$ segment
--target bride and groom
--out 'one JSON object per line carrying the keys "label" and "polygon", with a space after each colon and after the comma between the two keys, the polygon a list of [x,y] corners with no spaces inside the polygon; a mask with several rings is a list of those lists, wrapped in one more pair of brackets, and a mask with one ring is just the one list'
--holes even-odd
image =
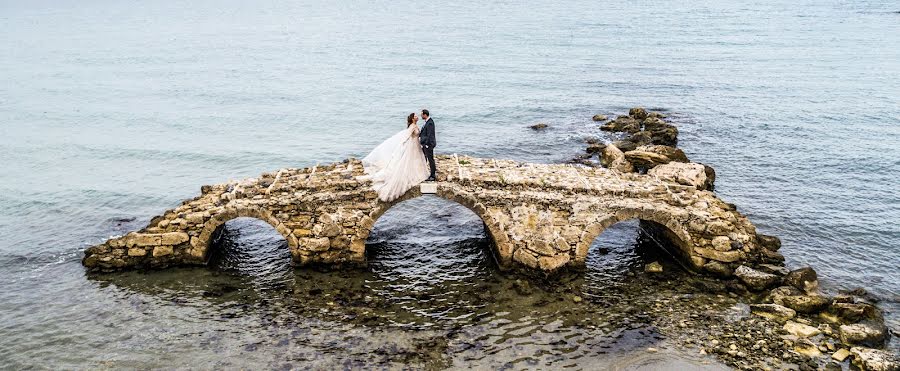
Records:
{"label": "bride and groom", "polygon": [[377,146],[362,161],[366,175],[360,180],[371,180],[373,188],[381,200],[387,202],[392,201],[403,195],[407,190],[424,181],[435,181],[436,167],[434,159],[434,149],[436,145],[435,126],[428,110],[423,108],[421,115],[425,122],[420,130],[418,123],[419,117],[414,113],[410,113],[407,118],[407,125],[405,129],[392,136]]}

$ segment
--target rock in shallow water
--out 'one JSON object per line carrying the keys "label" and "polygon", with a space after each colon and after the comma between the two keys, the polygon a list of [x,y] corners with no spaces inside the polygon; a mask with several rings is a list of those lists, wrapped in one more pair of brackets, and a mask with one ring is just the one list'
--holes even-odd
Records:
{"label": "rock in shallow water", "polygon": [[743,265],[741,265],[734,272],[739,279],[752,290],[757,291],[761,291],[773,286],[778,283],[779,277],[774,275],[762,272]]}
{"label": "rock in shallow water", "polygon": [[852,303],[840,302],[841,298],[835,298],[835,299],[831,306],[830,311],[846,322],[855,322],[868,319],[875,320],[883,320],[883,316],[881,312],[878,308],[871,304],[863,302],[857,303]]}
{"label": "rock in shallow water", "polygon": [[666,164],[672,162],[687,162],[688,159],[682,150],[671,146],[655,145],[641,145],[632,151],[625,152],[625,157],[637,167],[648,169],[652,168],[658,165]]}
{"label": "rock in shallow water", "polygon": [[607,115],[597,114],[592,117],[593,122],[594,121],[604,121],[608,119]]}
{"label": "rock in shallow water", "polygon": [[608,145],[601,150],[601,164],[605,167],[625,173],[634,171],[634,168],[631,163],[626,160],[622,151],[614,145]]}
{"label": "rock in shallow water", "polygon": [[795,287],[808,293],[812,293],[818,291],[817,273],[810,267],[806,267],[798,269],[789,272],[784,279],[785,284]]}
{"label": "rock in shallow water", "polygon": [[887,330],[884,324],[872,321],[840,326],[840,340],[844,343],[850,345],[860,345],[878,347],[883,345],[887,337]]}
{"label": "rock in shallow water", "polygon": [[780,301],[775,303],[780,304],[795,310],[800,313],[815,313],[824,310],[832,302],[829,298],[816,293],[809,295],[795,295],[782,297]]}
{"label": "rock in shallow water", "polygon": [[733,269],[727,265],[727,264],[712,260],[711,260],[703,266],[704,270],[718,277],[727,278],[733,276]]}
{"label": "rock in shallow water", "polygon": [[645,272],[652,273],[662,273],[663,271],[663,267],[659,262],[653,261],[655,262],[650,263],[645,266]]}
{"label": "rock in shallow water", "polygon": [[634,107],[629,110],[629,116],[639,120],[642,120],[647,118],[649,114],[648,113],[643,107]]}
{"label": "rock in shallow water", "polygon": [[781,242],[779,238],[775,236],[766,235],[762,234],[757,234],[756,236],[759,244],[763,247],[771,251],[778,251],[781,247]]}
{"label": "rock in shallow water", "polygon": [[620,116],[616,118],[616,119],[605,124],[600,127],[601,130],[615,132],[625,132],[633,134],[640,131],[640,122],[631,117],[627,116]]}
{"label": "rock in shallow water", "polygon": [[850,356],[850,351],[845,348],[842,348],[837,351],[833,353],[831,357],[835,360],[839,362],[843,362],[846,358]]}
{"label": "rock in shallow water", "polygon": [[755,304],[750,306],[752,313],[783,323],[796,316],[796,312],[793,310],[777,304]]}
{"label": "rock in shallow water", "polygon": [[852,363],[857,367],[863,370],[880,371],[895,371],[900,370],[900,360],[897,355],[885,351],[874,349],[859,347],[854,347],[850,349],[850,354],[854,357]]}
{"label": "rock in shallow water", "polygon": [[811,337],[820,334],[821,332],[818,328],[803,324],[791,321],[787,321],[783,326],[783,330],[793,335],[803,338]]}

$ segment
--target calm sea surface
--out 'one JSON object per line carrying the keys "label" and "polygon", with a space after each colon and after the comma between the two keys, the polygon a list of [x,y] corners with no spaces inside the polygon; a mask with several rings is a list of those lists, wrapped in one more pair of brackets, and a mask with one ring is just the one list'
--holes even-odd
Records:
{"label": "calm sea surface", "polygon": [[[0,1],[0,14],[0,368],[248,367],[359,366],[434,368],[576,366],[591,368],[718,367],[672,349],[649,325],[620,325],[608,311],[587,316],[600,322],[588,326],[561,301],[559,290],[534,288],[532,296],[517,293],[517,278],[498,271],[484,251],[486,240],[478,217],[456,204],[427,197],[405,202],[381,218],[370,241],[368,270],[327,272],[291,269],[284,241],[267,224],[245,219],[233,220],[209,267],[97,276],[86,275],[79,262],[83,248],[145,225],[151,217],[197,194],[201,185],[254,176],[262,172],[363,156],[377,143],[403,127],[406,114],[427,106],[438,127],[438,152],[559,163],[582,153],[586,136],[611,140],[590,119],[595,113],[620,114],[636,104],[664,112],[680,127],[680,145],[692,160],[712,165],[718,172],[716,193],[739,207],[763,233],[781,236],[789,266],[813,265],[827,291],[862,286],[882,299],[890,327],[900,332],[900,6],[896,1],[558,1],[542,4],[523,2],[328,1],[316,2],[258,1]],[[650,257],[641,252],[636,222],[617,225],[598,239],[586,273],[572,282],[590,299],[626,285]],[[539,121],[551,125],[544,133],[525,128]],[[664,349],[650,358],[643,351],[648,345]]]}

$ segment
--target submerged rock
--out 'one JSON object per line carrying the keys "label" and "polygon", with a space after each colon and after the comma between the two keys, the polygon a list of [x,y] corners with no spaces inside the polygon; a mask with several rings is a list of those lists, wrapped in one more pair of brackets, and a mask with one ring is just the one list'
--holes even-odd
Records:
{"label": "submerged rock", "polygon": [[545,129],[549,126],[547,124],[543,123],[540,123],[536,124],[529,126],[529,128],[535,130],[540,130]]}
{"label": "submerged rock", "polygon": [[853,358],[853,365],[863,370],[870,371],[895,371],[900,370],[900,358],[895,354],[881,350],[859,347],[853,347],[849,350]]}
{"label": "submerged rock", "polygon": [[604,121],[608,119],[607,115],[597,114],[592,117],[593,122],[594,121]]}
{"label": "submerged rock", "polygon": [[752,290],[757,291],[761,291],[773,286],[778,283],[779,277],[774,275],[762,272],[743,265],[740,265],[735,271],[735,275],[746,285]]}

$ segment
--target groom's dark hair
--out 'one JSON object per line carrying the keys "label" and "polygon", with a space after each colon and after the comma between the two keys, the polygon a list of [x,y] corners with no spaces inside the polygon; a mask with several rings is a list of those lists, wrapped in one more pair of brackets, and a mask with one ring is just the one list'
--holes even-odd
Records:
{"label": "groom's dark hair", "polygon": [[426,109],[422,109],[421,113],[425,116],[431,117],[430,116],[430,112]]}

